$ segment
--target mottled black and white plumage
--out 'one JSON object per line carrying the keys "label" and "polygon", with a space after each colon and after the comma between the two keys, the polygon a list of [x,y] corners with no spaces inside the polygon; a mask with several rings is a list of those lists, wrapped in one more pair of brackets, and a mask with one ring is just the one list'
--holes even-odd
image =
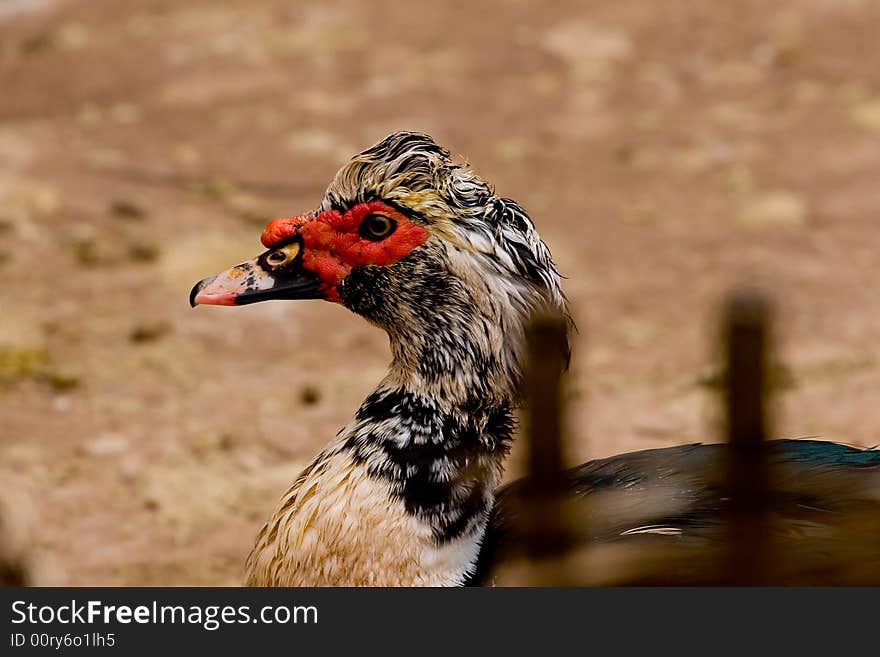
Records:
{"label": "mottled black and white plumage", "polygon": [[[568,315],[558,272],[531,219],[517,202],[499,196],[467,166],[457,163],[427,135],[400,131],[356,156],[339,171],[316,212],[271,222],[262,239],[269,252],[195,286],[192,302],[237,305],[273,298],[322,298],[341,303],[388,333],[393,357],[388,373],[350,421],[294,482],[262,529],[247,565],[249,584],[260,585],[452,585],[491,580],[491,565],[514,550],[509,520],[519,488],[515,485],[495,496],[513,436],[519,397],[525,325],[535,312],[549,309]],[[662,493],[666,503],[590,524],[592,540],[621,540],[653,525],[673,527],[675,535],[709,531],[722,505],[705,474],[718,454],[714,446],[690,446],[620,456],[585,465],[569,474],[573,495],[586,498],[603,489]],[[807,491],[813,473],[834,469],[878,478],[880,452],[861,451],[853,464],[832,444],[786,443],[776,449],[777,459],[803,471],[800,481]],[[813,500],[820,508],[842,503],[826,485],[830,500]]]}

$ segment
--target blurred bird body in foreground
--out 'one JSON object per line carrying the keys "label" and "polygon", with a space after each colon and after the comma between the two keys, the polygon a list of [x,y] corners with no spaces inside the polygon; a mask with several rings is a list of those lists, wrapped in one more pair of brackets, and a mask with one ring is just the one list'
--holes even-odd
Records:
{"label": "blurred bird body in foreground", "polygon": [[[514,201],[500,197],[468,167],[454,163],[447,152],[426,135],[401,132],[388,137],[353,158],[335,177],[316,212],[271,221],[262,235],[265,253],[194,286],[192,304],[241,305],[272,299],[323,299],[341,304],[387,332],[393,357],[388,373],[347,424],[291,485],[266,523],[247,562],[248,585],[455,585],[490,582],[496,562],[516,554],[519,538],[511,525],[524,484],[517,482],[496,494],[515,429],[515,410],[519,408],[525,329],[536,312],[568,313],[556,268],[527,213]],[[627,454],[586,464],[566,474],[571,499],[589,502],[582,541],[621,542],[651,535],[675,544],[719,541],[717,529],[725,504],[714,479],[720,447],[695,445]],[[778,441],[771,447],[771,464],[787,474],[773,491],[774,513],[798,523],[823,523],[849,505],[880,503],[880,451],[861,450],[819,441]]]}

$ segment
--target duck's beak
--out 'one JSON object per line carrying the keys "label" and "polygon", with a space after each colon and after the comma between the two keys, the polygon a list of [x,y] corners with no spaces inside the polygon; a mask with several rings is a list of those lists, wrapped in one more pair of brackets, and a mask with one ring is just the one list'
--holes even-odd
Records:
{"label": "duck's beak", "polygon": [[302,267],[302,241],[298,238],[293,241],[215,275],[201,280],[192,288],[189,298],[191,306],[202,305],[243,305],[271,299],[323,299],[319,278],[312,272]]}

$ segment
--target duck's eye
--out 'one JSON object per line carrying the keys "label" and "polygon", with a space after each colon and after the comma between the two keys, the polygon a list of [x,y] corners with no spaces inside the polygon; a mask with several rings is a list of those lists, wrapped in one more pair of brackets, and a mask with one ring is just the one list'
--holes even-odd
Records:
{"label": "duck's eye", "polygon": [[293,242],[268,253],[265,257],[266,264],[274,268],[283,266],[294,260],[300,251],[300,246],[298,242]]}
{"label": "duck's eye", "polygon": [[383,214],[374,213],[366,216],[361,223],[359,230],[359,234],[365,238],[374,241],[378,241],[386,238],[393,233],[397,225],[395,220]]}

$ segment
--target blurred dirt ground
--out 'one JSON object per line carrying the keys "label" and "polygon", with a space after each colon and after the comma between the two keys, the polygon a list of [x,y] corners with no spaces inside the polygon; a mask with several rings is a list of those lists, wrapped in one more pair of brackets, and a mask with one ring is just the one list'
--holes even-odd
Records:
{"label": "blurred dirt ground", "polygon": [[428,131],[529,210],[560,265],[580,329],[570,386],[573,461],[655,446],[717,439],[713,326],[719,297],[736,280],[760,280],[780,300],[777,436],[817,435],[862,446],[880,443],[880,5],[870,0],[820,0],[707,2],[623,0],[584,2],[355,2],[109,0],[2,0],[0,12],[0,477],[31,545],[41,583],[131,585],[236,584],[256,531],[287,484],[345,421],[384,371],[388,356],[384,335],[332,304],[275,302],[241,309],[188,308],[187,294],[193,282],[259,252],[258,235],[266,219],[314,209],[333,173],[350,155],[397,128]]}

